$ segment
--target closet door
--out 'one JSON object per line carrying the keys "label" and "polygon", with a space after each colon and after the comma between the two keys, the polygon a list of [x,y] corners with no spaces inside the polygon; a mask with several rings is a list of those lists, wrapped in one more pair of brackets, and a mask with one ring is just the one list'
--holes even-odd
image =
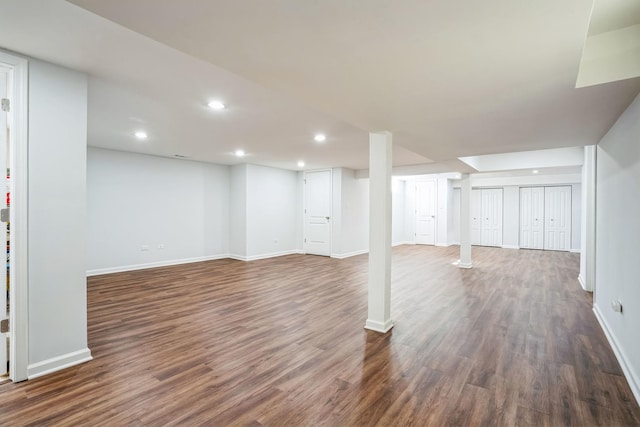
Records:
{"label": "closet door", "polygon": [[481,195],[481,210],[482,214],[481,237],[481,244],[484,246],[502,246],[503,210],[503,189],[483,189]]}
{"label": "closet door", "polygon": [[550,250],[569,251],[571,242],[571,186],[560,186],[558,187],[545,187],[545,218],[544,249]]}
{"label": "closet door", "polygon": [[436,211],[436,181],[416,182],[416,213],[415,244],[435,245],[435,233],[436,221],[435,217]]}
{"label": "closet door", "polygon": [[481,234],[481,227],[482,223],[481,218],[482,214],[481,205],[481,196],[482,190],[471,190],[471,204],[470,208],[471,216],[471,245],[482,245]]}
{"label": "closet door", "polygon": [[533,187],[531,188],[520,188],[520,242],[519,244],[521,248],[536,249],[544,249],[544,187]]}

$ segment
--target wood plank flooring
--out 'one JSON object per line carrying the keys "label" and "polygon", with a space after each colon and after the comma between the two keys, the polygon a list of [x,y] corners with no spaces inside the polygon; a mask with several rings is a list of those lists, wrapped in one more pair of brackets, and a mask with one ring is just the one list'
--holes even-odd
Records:
{"label": "wood plank flooring", "polygon": [[396,326],[386,336],[365,330],[367,292],[367,255],[340,260],[321,257],[296,255],[251,262],[223,260],[94,277],[88,280],[89,344],[95,360],[46,377],[17,384],[0,384],[0,425],[172,426],[177,425],[306,425],[351,426],[362,425],[435,426],[448,425],[621,426],[640,425],[640,411],[591,309],[591,297],[577,285],[578,256],[570,253],[474,248],[474,268],[466,271],[450,264],[458,258],[457,247],[404,246],[393,249],[392,315]]}

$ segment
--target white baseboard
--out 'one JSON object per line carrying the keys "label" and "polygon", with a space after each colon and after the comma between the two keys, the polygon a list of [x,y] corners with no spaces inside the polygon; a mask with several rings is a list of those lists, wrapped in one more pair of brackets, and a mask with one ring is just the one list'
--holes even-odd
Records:
{"label": "white baseboard", "polygon": [[578,248],[579,249],[572,249],[574,248],[570,249],[570,252],[573,253],[579,253],[582,251]]}
{"label": "white baseboard", "polygon": [[388,332],[393,326],[393,323],[391,319],[389,319],[383,323],[373,320],[367,319],[364,328],[370,330],[377,332],[384,333]]}
{"label": "white baseboard", "polygon": [[640,405],[640,379],[634,372],[628,363],[624,353],[618,344],[598,306],[594,305],[593,310],[598,321],[605,334],[606,337],[610,344],[628,382],[634,396],[638,404]]}
{"label": "white baseboard", "polygon": [[413,241],[399,241],[401,242],[396,242],[392,243],[392,245],[393,247],[403,245],[415,245],[415,242]]}
{"label": "white baseboard", "polygon": [[226,258],[229,258],[242,261],[252,261],[256,260],[272,258],[282,256],[294,254],[301,254],[305,253],[301,250],[293,250],[289,251],[285,251],[265,254],[248,256],[244,256],[232,254],[227,255]]}
{"label": "white baseboard", "polygon": [[89,270],[86,273],[87,277],[99,275],[131,271],[138,270],[161,267],[183,264],[206,261],[229,258],[230,254],[221,254],[217,255],[174,260],[161,261],[149,263],[133,265],[123,266]]}
{"label": "white baseboard", "polygon": [[369,252],[368,248],[363,250],[361,250],[343,254],[332,254],[330,258],[343,259],[350,257],[365,254]]}
{"label": "white baseboard", "polygon": [[473,267],[473,263],[462,263],[458,262],[457,265],[459,268],[470,269]]}
{"label": "white baseboard", "polygon": [[520,247],[515,245],[502,245],[502,248],[507,249],[520,249]]}
{"label": "white baseboard", "polygon": [[91,351],[87,348],[86,348],[60,356],[48,359],[28,366],[28,379],[33,379],[73,366],[92,360]]}
{"label": "white baseboard", "polygon": [[584,280],[581,274],[579,274],[578,279],[577,277],[579,283],[583,289],[583,290],[588,291],[586,287],[585,281]]}
{"label": "white baseboard", "polygon": [[435,246],[438,247],[448,247],[452,245],[449,243],[435,243]]}

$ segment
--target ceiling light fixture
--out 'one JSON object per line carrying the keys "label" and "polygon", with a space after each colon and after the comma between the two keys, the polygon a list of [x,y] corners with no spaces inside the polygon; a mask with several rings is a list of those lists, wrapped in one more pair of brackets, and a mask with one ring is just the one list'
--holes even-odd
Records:
{"label": "ceiling light fixture", "polygon": [[221,110],[225,108],[225,104],[219,101],[215,100],[214,101],[210,101],[208,104],[208,107],[212,109],[217,111]]}
{"label": "ceiling light fixture", "polygon": [[317,134],[314,136],[314,140],[317,142],[324,142],[326,139],[326,135],[322,134]]}
{"label": "ceiling light fixture", "polygon": [[240,149],[236,150],[234,154],[236,155],[234,156],[240,157],[244,157],[245,155],[245,151]]}
{"label": "ceiling light fixture", "polygon": [[142,140],[145,139],[147,139],[148,136],[146,132],[142,131],[138,131],[134,133],[135,137]]}
{"label": "ceiling light fixture", "polygon": [[301,168],[305,166],[305,162],[303,161],[298,161],[297,164],[297,166]]}
{"label": "ceiling light fixture", "polygon": [[533,174],[538,174],[539,172],[539,170],[535,169],[533,170],[532,171]]}

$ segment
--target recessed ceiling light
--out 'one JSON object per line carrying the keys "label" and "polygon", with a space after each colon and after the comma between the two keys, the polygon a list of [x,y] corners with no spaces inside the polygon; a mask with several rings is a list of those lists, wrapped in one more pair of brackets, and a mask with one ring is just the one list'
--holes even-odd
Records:
{"label": "recessed ceiling light", "polygon": [[217,111],[221,110],[225,108],[225,104],[220,101],[214,100],[215,101],[211,101],[208,103],[208,107],[212,109]]}
{"label": "recessed ceiling light", "polygon": [[305,162],[303,161],[298,161],[297,163],[298,167],[302,167],[301,168],[305,166]]}
{"label": "recessed ceiling light", "polygon": [[326,135],[322,134],[317,134],[314,136],[314,140],[317,142],[324,142],[326,139]]}
{"label": "recessed ceiling light", "polygon": [[240,149],[236,150],[234,154],[238,157],[243,157],[245,156],[245,152],[246,151]]}
{"label": "recessed ceiling light", "polygon": [[138,131],[134,133],[135,137],[142,140],[143,139],[147,139],[148,136],[146,132],[142,131]]}
{"label": "recessed ceiling light", "polygon": [[534,174],[538,174],[539,172],[539,170],[532,170],[533,175]]}

